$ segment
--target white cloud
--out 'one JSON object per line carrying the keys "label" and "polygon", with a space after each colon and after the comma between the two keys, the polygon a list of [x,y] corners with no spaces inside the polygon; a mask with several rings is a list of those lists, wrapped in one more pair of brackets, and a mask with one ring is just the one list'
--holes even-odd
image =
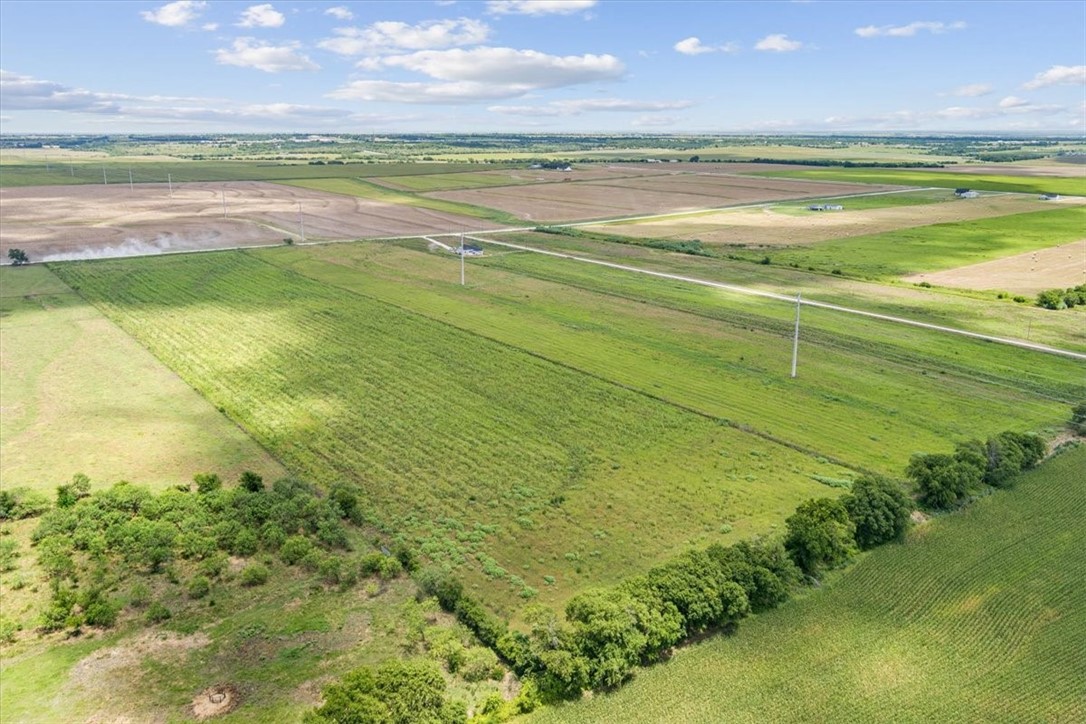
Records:
{"label": "white cloud", "polygon": [[353,19],[354,15],[348,8],[342,6],[330,7],[324,11],[324,14],[331,16],[339,20],[348,21]]}
{"label": "white cloud", "polygon": [[109,123],[126,120],[150,123],[173,122],[220,122],[258,127],[268,124],[286,128],[315,124],[337,128],[346,122],[379,125],[406,120],[416,120],[413,116],[398,116],[356,113],[347,109],[286,103],[238,104],[226,99],[161,96],[134,96],[117,93],[105,93],[71,88],[58,83],[0,70],[0,90],[7,110],[45,110],[92,114]]}
{"label": "white cloud", "polygon": [[207,4],[205,0],[177,0],[162,6],[152,11],[142,11],[140,14],[143,19],[149,22],[170,27],[182,27],[188,24],[199,16]]}
{"label": "white cloud", "polygon": [[487,12],[497,15],[514,14],[537,16],[552,14],[567,15],[590,9],[597,4],[597,0],[488,0],[487,5]]}
{"label": "white cloud", "polygon": [[211,23],[206,23],[201,26],[201,29],[209,32],[217,30],[219,28],[219,24],[214,22],[209,22]]}
{"label": "white cloud", "polygon": [[531,50],[517,50],[509,48],[482,47],[469,50],[422,51],[406,55],[390,56],[364,62],[365,66],[372,69],[394,67],[417,72],[441,82],[397,82],[377,80],[354,81],[328,95],[332,98],[413,103],[461,103],[517,97],[537,90],[619,79],[626,69],[617,58],[609,55],[554,56]]}
{"label": "white cloud", "polygon": [[481,21],[465,18],[428,21],[413,25],[397,21],[383,21],[374,23],[364,28],[337,28],[333,31],[338,37],[326,39],[317,44],[320,48],[344,55],[377,54],[401,50],[426,50],[478,44],[485,41],[490,31],[489,27]]}
{"label": "white cloud", "polygon": [[262,4],[248,7],[239,17],[238,26],[247,28],[256,27],[273,28],[282,26],[285,22],[285,18],[283,14],[275,10],[271,4]]}
{"label": "white cloud", "polygon": [[641,101],[613,98],[606,99],[582,99],[554,101],[544,106],[490,106],[487,110],[506,115],[537,116],[572,116],[590,112],[657,112],[689,108],[695,104],[687,100],[675,101]]}
{"label": "white cloud", "polygon": [[1029,102],[1023,99],[1013,96],[1007,96],[999,102],[999,107],[1004,109],[1019,108],[1029,105]]}
{"label": "white cloud", "polygon": [[962,97],[978,97],[986,95],[990,93],[995,89],[990,84],[978,83],[960,86],[946,94],[941,94]]}
{"label": "white cloud", "polygon": [[760,51],[783,52],[789,52],[801,49],[803,45],[801,42],[788,39],[787,35],[783,34],[771,34],[760,40],[755,44],[755,49]]}
{"label": "white cloud", "polygon": [[1079,85],[1086,84],[1086,65],[1072,66],[1055,65],[1047,70],[1037,74],[1034,79],[1026,83],[1022,87],[1027,90],[1033,90],[1054,85]]}
{"label": "white cloud", "polygon": [[923,30],[935,34],[941,34],[949,31],[965,29],[966,23],[959,21],[947,23],[939,21],[916,21],[906,25],[898,26],[887,25],[883,26],[866,26],[854,29],[855,34],[864,38],[884,36],[893,37],[913,37]]}
{"label": "white cloud", "polygon": [[247,37],[239,37],[234,40],[232,49],[220,49],[216,51],[216,63],[251,68],[273,73],[284,71],[316,71],[321,67],[304,54],[297,52],[300,44],[296,42],[289,42],[277,46]]}
{"label": "white cloud", "polygon": [[675,51],[687,55],[696,55],[715,52],[733,53],[738,52],[739,48],[738,44],[731,42],[718,46],[711,46],[703,45],[698,37],[692,36],[675,43],[673,47]]}
{"label": "white cloud", "polygon": [[631,121],[631,126],[636,127],[664,127],[671,126],[678,122],[680,118],[673,116],[641,116]]}

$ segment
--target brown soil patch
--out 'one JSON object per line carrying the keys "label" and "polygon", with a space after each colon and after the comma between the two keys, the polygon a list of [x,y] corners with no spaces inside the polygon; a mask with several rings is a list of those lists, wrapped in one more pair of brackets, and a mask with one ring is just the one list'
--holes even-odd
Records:
{"label": "brown soil patch", "polygon": [[425,194],[432,197],[469,203],[499,209],[532,221],[547,222],[653,214],[791,199],[808,198],[885,190],[895,187],[751,177],[717,171],[693,173],[669,168],[672,164],[659,164],[660,172],[653,170],[637,176],[604,180],[463,190]]}
{"label": "brown soil patch", "polygon": [[197,633],[185,636],[168,632],[146,631],[119,645],[98,650],[78,662],[72,669],[69,675],[70,683],[76,686],[91,687],[104,685],[107,680],[117,675],[120,670],[139,665],[148,659],[159,660],[173,659],[183,653],[206,646],[211,640],[205,633]]}
{"label": "brown soil patch", "polygon": [[904,279],[916,283],[925,281],[934,285],[981,290],[999,290],[1027,295],[1032,295],[1046,289],[1072,287],[1086,283],[1086,238],[1075,242],[939,272],[914,275]]}
{"label": "brown soil patch", "polygon": [[191,709],[192,716],[200,722],[230,712],[240,704],[240,694],[235,686],[228,684],[218,684],[202,691],[192,700]]}
{"label": "brown soil patch", "polygon": [[[492,223],[447,213],[295,187],[259,182],[175,184],[172,199],[165,184],[139,184],[130,190],[128,184],[36,187],[0,189],[0,255],[12,247],[24,248],[33,261],[112,256],[278,244],[288,237],[298,240],[302,236],[297,212],[301,203],[307,240],[333,240],[437,233],[454,229],[477,230],[494,227]],[[226,198],[226,217],[223,213],[223,193]]]}
{"label": "brown soil patch", "polygon": [[813,212],[797,215],[777,212],[769,208],[752,208],[673,219],[650,220],[636,224],[604,225],[588,228],[637,238],[696,239],[708,244],[755,246],[789,246],[886,232],[899,229],[1021,213],[1049,208],[1049,204],[1029,196],[995,195],[966,200],[957,200],[928,204],[849,211],[847,198],[841,201],[846,209],[832,212]]}

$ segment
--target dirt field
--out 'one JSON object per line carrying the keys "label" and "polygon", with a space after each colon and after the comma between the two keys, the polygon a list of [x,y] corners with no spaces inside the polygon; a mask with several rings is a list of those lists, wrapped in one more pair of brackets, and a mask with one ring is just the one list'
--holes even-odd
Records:
{"label": "dirt field", "polygon": [[[531,221],[552,222],[671,212],[769,201],[887,190],[893,187],[741,176],[715,169],[695,172],[670,168],[684,164],[646,164],[638,166],[646,172],[627,178],[578,182],[574,181],[542,185],[518,186],[439,192],[425,195],[500,209]],[[575,180],[577,171],[567,175]]]}
{"label": "dirt field", "polygon": [[[281,243],[285,237],[301,239],[298,210],[301,202],[306,240],[344,239],[443,232],[452,229],[477,230],[494,227],[489,222],[435,211],[262,182],[175,184],[172,200],[166,185],[141,183],[130,190],[128,184],[36,187],[0,189],[0,257],[6,261],[8,247],[23,248],[33,261],[55,260]],[[223,215],[223,192],[226,200],[226,219]]]}
{"label": "dirt field", "polygon": [[1000,290],[1018,294],[1032,295],[1046,289],[1071,287],[1086,283],[1086,239],[1072,243],[943,271],[906,277],[906,281],[917,283],[925,281],[934,285],[981,290]]}
{"label": "dirt field", "polygon": [[697,239],[707,244],[738,245],[759,247],[800,245],[833,239],[881,233],[898,229],[1035,211],[1052,208],[1053,203],[1085,203],[1080,199],[1043,202],[1030,195],[991,195],[975,199],[955,200],[941,203],[850,211],[844,199],[845,210],[797,215],[776,212],[769,208],[754,208],[674,219],[649,220],[635,224],[601,225],[589,229],[639,238]]}

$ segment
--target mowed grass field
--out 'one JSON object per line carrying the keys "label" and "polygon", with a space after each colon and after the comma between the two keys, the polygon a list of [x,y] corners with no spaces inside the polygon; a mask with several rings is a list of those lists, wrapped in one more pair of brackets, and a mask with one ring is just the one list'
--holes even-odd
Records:
{"label": "mowed grass field", "polygon": [[[557,603],[585,585],[612,582],[694,545],[716,540],[737,540],[773,529],[805,498],[830,491],[813,476],[838,479],[850,473],[836,465],[538,355],[396,306],[359,291],[350,290],[272,263],[275,256],[217,253],[56,265],[57,273],[304,479],[326,486],[340,479],[360,483],[369,494],[373,518],[392,535],[404,537],[430,558],[455,566],[491,603],[515,612],[528,598]],[[281,260],[306,259],[309,249]]]}
{"label": "mowed grass field", "polygon": [[829,240],[803,246],[764,251],[739,251],[737,255],[753,259],[769,258],[772,263],[824,271],[838,271],[850,275],[873,279],[890,279],[917,273],[943,270],[1072,242],[1086,236],[1086,207],[1065,208],[917,227],[867,236]]}
{"label": "mowed grass field", "polygon": [[968,188],[979,190],[1033,193],[1051,193],[1086,197],[1086,177],[1069,169],[1067,178],[1047,177],[1013,176],[924,169],[842,168],[814,168],[759,172],[757,175],[814,180],[912,186],[954,188]]}
{"label": "mowed grass field", "polygon": [[143,348],[83,300],[45,267],[0,268],[0,333],[4,338],[0,354],[0,405],[0,473],[4,488],[29,487],[49,493],[80,471],[101,485],[124,479],[141,481],[157,489],[190,481],[194,474],[214,469],[231,480],[247,468],[274,479],[285,472],[275,460]]}
{"label": "mowed grass field", "polygon": [[906,543],[878,549],[803,598],[744,622],[735,636],[714,638],[680,651],[670,662],[643,671],[620,691],[545,710],[524,719],[534,724],[596,722],[922,722],[945,721],[1002,722],[1080,722],[1086,720],[1086,656],[1086,546],[1082,545],[1086,487],[1081,484],[1086,462],[1086,447],[1080,446],[1019,477],[1015,488],[978,501],[964,511],[936,519],[913,531]]}

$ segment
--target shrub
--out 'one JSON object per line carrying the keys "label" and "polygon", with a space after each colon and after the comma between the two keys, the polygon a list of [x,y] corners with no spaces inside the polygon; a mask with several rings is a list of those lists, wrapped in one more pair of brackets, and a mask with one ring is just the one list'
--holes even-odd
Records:
{"label": "shrub", "polygon": [[153,624],[162,622],[171,618],[172,614],[168,608],[160,602],[156,601],[149,606],[145,615],[146,621]]}
{"label": "shrub", "polygon": [[1070,425],[1071,429],[1078,434],[1082,435],[1086,435],[1086,400],[1077,404],[1072,410]]}
{"label": "shrub", "polygon": [[16,560],[19,554],[18,549],[18,542],[9,538],[0,540],[0,572],[8,572],[16,569]]}
{"label": "shrub", "polygon": [[86,624],[99,627],[108,628],[115,624],[120,606],[106,597],[102,591],[95,589],[80,597],[80,604],[83,610],[83,617]]}
{"label": "shrub", "polygon": [[210,592],[210,582],[208,578],[204,576],[196,576],[190,580],[187,588],[187,592],[190,598],[197,599],[205,597]]}
{"label": "shrub", "polygon": [[239,486],[243,489],[249,492],[262,492],[264,488],[263,478],[259,474],[246,470],[239,476]]}
{"label": "shrub", "polygon": [[476,682],[491,679],[500,679],[503,674],[503,670],[499,663],[496,655],[491,649],[482,647],[472,647],[465,650],[463,663],[460,668],[460,673],[464,680],[470,682]]}
{"label": "shrub", "polygon": [[976,462],[967,454],[954,455],[938,454],[917,454],[912,456],[906,470],[906,475],[915,483],[921,502],[931,508],[942,509],[950,508],[961,500],[969,490],[980,484],[984,473],[984,467],[978,468]]}
{"label": "shrub", "polygon": [[14,621],[0,614],[0,643],[9,644],[14,642],[19,628],[18,624]]}
{"label": "shrub", "polygon": [[279,550],[280,558],[289,565],[294,565],[301,561],[306,555],[310,553],[313,547],[311,542],[304,536],[297,535],[289,537],[284,541]]}
{"label": "shrub", "polygon": [[243,569],[240,574],[239,580],[242,585],[250,587],[262,585],[267,582],[269,575],[267,567],[261,564],[251,564]]}
{"label": "shrub", "polygon": [[463,586],[450,572],[434,566],[420,570],[415,576],[416,582],[420,589],[425,595],[436,597],[443,610],[453,612],[463,593]]}
{"label": "shrub", "polygon": [[212,473],[201,473],[194,476],[194,482],[197,487],[197,492],[201,494],[208,494],[220,489],[222,486],[221,478],[216,474]]}

